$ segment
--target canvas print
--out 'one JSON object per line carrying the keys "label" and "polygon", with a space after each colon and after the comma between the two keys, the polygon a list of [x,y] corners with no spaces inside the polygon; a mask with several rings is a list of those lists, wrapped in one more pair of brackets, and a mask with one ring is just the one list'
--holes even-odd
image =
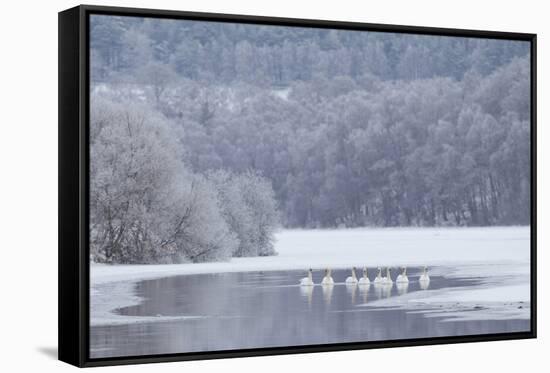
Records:
{"label": "canvas print", "polygon": [[89,357],[98,358],[298,346],[522,332],[530,330],[530,214],[531,192],[530,43],[525,41],[158,18],[91,14],[89,20],[90,119],[89,124],[89,264],[90,268]]}

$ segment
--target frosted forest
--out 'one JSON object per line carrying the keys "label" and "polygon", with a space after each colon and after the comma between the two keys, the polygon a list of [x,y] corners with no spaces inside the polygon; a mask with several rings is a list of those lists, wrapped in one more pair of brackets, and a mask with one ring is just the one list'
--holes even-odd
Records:
{"label": "frosted forest", "polygon": [[227,260],[232,257],[275,256],[274,233],[281,228],[429,227],[530,225],[530,43],[518,41],[402,34],[110,16],[92,16],[90,26],[90,233],[91,261],[98,263],[192,263]]}

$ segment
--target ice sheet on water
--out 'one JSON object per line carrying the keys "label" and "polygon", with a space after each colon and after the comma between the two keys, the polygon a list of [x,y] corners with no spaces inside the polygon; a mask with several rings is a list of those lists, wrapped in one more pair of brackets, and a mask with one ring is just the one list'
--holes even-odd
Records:
{"label": "ice sheet on water", "polygon": [[437,267],[437,272],[446,276],[458,278],[467,277],[481,277],[481,285],[474,286],[421,291],[364,304],[361,306],[375,309],[388,307],[405,309],[423,313],[428,317],[440,317],[444,321],[493,320],[518,319],[530,319],[530,300],[529,265],[525,263],[490,264],[464,265],[456,267]]}

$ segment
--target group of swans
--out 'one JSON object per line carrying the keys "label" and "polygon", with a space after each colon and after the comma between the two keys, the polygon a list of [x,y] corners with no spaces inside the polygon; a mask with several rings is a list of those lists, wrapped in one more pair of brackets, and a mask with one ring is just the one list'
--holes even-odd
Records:
{"label": "group of swans", "polygon": [[[308,271],[308,275],[300,280],[300,285],[303,286],[314,286],[315,284],[313,281],[313,270],[310,268]],[[331,275],[332,270],[327,268],[325,271],[325,275],[321,283],[323,285],[334,285],[334,281]]]}
{"label": "group of swans", "polygon": [[[371,282],[368,276],[367,269],[365,266],[363,269],[363,276],[359,279],[357,278],[356,271],[356,267],[351,268],[351,276],[347,277],[345,281],[346,285],[370,285]],[[386,270],[386,276],[382,276],[382,269],[378,266],[378,271],[373,283],[376,285],[387,285],[394,284],[391,275],[391,268],[387,267]],[[307,277],[300,279],[300,286],[311,286],[315,285],[313,278],[313,271],[310,267]],[[325,271],[325,275],[321,281],[321,285],[334,285],[334,281],[331,275],[332,271],[328,267]],[[402,273],[398,275],[395,281],[398,284],[408,284],[409,280],[407,276],[406,267],[402,267]],[[422,274],[419,278],[419,282],[425,284],[429,282],[430,280],[427,267],[424,265]]]}
{"label": "group of swans", "polygon": [[[375,284],[380,285],[388,285],[393,284],[393,280],[391,276],[391,268],[387,267],[386,270],[386,276],[382,276],[382,270],[379,266],[377,275],[374,281]],[[408,284],[409,280],[406,273],[406,267],[403,267],[402,270],[401,274],[398,275],[395,281],[396,283],[401,284]]]}

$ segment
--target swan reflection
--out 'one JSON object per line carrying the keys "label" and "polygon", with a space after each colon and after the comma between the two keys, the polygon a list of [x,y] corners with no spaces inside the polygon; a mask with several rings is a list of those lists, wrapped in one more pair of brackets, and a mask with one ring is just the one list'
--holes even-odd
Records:
{"label": "swan reflection", "polygon": [[362,300],[363,303],[367,303],[368,299],[368,294],[370,290],[370,285],[368,284],[359,284],[359,292],[361,296]]}
{"label": "swan reflection", "polygon": [[357,283],[347,283],[346,286],[346,290],[349,295],[350,295],[352,304],[355,304],[356,300],[356,296],[357,288],[358,287]]}
{"label": "swan reflection", "polygon": [[407,282],[399,282],[401,283],[396,283],[396,287],[397,289],[398,295],[403,295],[407,293],[408,291],[409,283]]}
{"label": "swan reflection", "polygon": [[300,293],[302,297],[306,300],[307,300],[308,305],[311,306],[312,302],[313,292],[314,286],[300,286]]}
{"label": "swan reflection", "polygon": [[332,299],[332,295],[334,287],[334,285],[332,284],[323,284],[322,287],[323,295],[323,299],[325,303],[327,306],[331,304]]}
{"label": "swan reflection", "polygon": [[391,295],[391,291],[393,287],[393,283],[382,283],[380,284],[376,283],[374,284],[375,294],[377,298],[378,299],[385,298],[389,298]]}

